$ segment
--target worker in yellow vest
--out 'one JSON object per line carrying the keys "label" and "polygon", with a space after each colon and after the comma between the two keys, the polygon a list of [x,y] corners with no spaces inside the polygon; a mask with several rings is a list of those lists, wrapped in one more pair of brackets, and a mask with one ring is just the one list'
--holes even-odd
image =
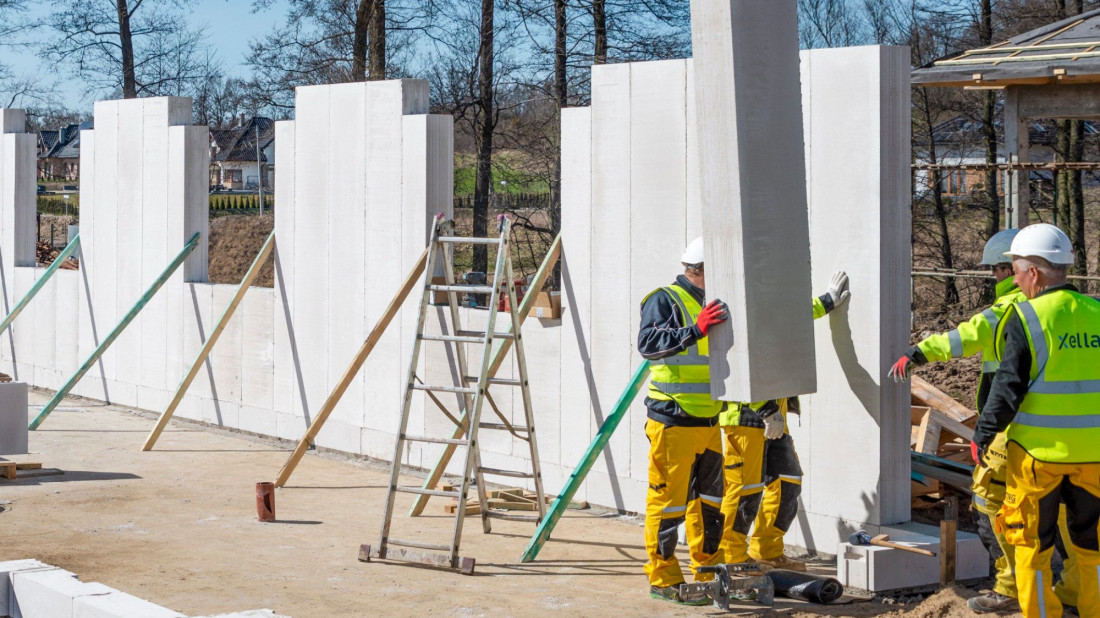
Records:
{"label": "worker in yellow vest", "polygon": [[1012,257],[1016,283],[1028,299],[1014,304],[1001,321],[995,338],[1000,364],[975,431],[974,441],[980,460],[985,461],[999,432],[1007,433],[1007,492],[996,523],[1014,549],[1016,581],[1022,613],[1028,618],[1060,618],[1064,610],[1052,588],[1051,560],[1060,505],[1065,504],[1070,540],[1076,552],[1080,579],[1077,608],[1081,616],[1100,617],[1100,395],[1100,301],[1087,297],[1066,282],[1066,269],[1074,260],[1070,240],[1060,229],[1048,224],[1034,224],[1020,231],[1007,254]]}
{"label": "worker in yellow vest", "polygon": [[[994,303],[951,331],[930,335],[908,350],[892,367],[888,374],[896,383],[907,379],[913,367],[982,353],[982,368],[975,403],[980,414],[984,407],[999,363],[995,354],[994,336],[1001,319],[1013,304],[1027,299],[1013,278],[1012,259],[1006,255],[1019,229],[1010,229],[997,232],[985,245],[981,265],[990,267],[996,282]],[[992,590],[968,600],[968,607],[977,613],[1013,610],[1018,606],[1014,570],[1014,550],[995,529],[995,520],[1004,500],[1006,484],[1007,447],[1005,436],[1002,432],[992,441],[985,460],[976,463],[972,481],[972,506],[980,539],[995,562],[996,578]],[[1063,511],[1059,524],[1068,554],[1062,576],[1054,587],[1059,598],[1066,605],[1077,605],[1075,557],[1069,540]]]}
{"label": "worker in yellow vest", "polygon": [[679,525],[686,521],[692,568],[696,581],[711,579],[713,575],[697,573],[698,567],[717,564],[721,558],[719,547],[721,538],[723,482],[721,434],[716,423],[725,403],[710,399],[707,335],[709,328],[728,319],[728,306],[718,300],[705,303],[705,276],[702,237],[689,244],[681,259],[685,270],[672,285],[655,290],[642,300],[638,350],[651,364],[650,384],[645,403],[647,410],[646,434],[650,443],[649,466],[649,487],[646,500],[645,535],[648,561],[645,567],[652,598],[690,605],[710,604],[706,598],[685,602],[678,593],[684,577],[675,553]]}
{"label": "worker in yellow vest", "polygon": [[[725,493],[722,507],[724,522],[721,550],[726,563],[744,563],[751,559],[767,567],[803,571],[807,569],[804,563],[784,555],[784,536],[796,516],[803,474],[793,442],[786,428],[787,412],[800,413],[797,396],[747,404],[731,404],[719,417],[724,443]],[[827,293],[812,300],[813,318],[818,319],[844,304],[850,297],[847,274],[840,270],[833,275]]]}

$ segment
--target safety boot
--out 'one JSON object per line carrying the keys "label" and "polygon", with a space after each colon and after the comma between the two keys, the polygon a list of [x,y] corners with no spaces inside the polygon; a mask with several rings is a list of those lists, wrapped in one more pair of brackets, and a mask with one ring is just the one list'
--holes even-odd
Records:
{"label": "safety boot", "polygon": [[989,613],[1005,611],[1019,611],[1019,605],[1018,600],[993,591],[989,591],[982,595],[969,599],[967,603],[968,608],[977,613]]}
{"label": "safety boot", "polygon": [[757,559],[756,562],[766,568],[766,570],[775,569],[779,569],[803,572],[807,570],[805,562],[782,555],[772,559]]}
{"label": "safety boot", "polygon": [[688,600],[684,600],[680,595],[679,586],[669,586],[665,587],[651,586],[650,591],[651,598],[659,600],[667,601],[682,605],[696,606],[711,605],[711,599],[704,597],[698,599]]}

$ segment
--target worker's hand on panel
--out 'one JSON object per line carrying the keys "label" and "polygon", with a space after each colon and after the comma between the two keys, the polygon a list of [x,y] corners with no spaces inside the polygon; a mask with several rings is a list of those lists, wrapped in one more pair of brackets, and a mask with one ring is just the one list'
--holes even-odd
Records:
{"label": "worker's hand on panel", "polygon": [[707,304],[701,311],[696,322],[696,326],[700,333],[701,337],[706,337],[710,327],[728,320],[729,316],[728,306],[722,301],[716,299]]}
{"label": "worker's hand on panel", "polygon": [[909,366],[912,362],[908,356],[901,356],[891,368],[888,373],[888,377],[892,378],[897,383],[903,382],[909,378]]}
{"label": "worker's hand on panel", "polygon": [[766,439],[771,440],[782,438],[785,432],[785,423],[783,415],[778,410],[763,418],[764,426],[764,434]]}
{"label": "worker's hand on panel", "polygon": [[847,302],[850,297],[849,284],[849,278],[845,271],[838,271],[832,275],[827,293],[831,300],[834,310]]}

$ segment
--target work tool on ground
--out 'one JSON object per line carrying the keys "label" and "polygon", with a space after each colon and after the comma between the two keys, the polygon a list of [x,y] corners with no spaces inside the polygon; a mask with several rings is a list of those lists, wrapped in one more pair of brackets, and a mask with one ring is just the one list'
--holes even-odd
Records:
{"label": "work tool on ground", "polygon": [[[443,285],[434,284],[425,276],[417,326],[392,462],[381,534],[378,545],[361,545],[360,560],[385,559],[404,561],[452,569],[468,574],[473,572],[475,559],[459,556],[459,550],[466,508],[457,508],[450,544],[433,544],[418,540],[391,538],[390,532],[397,493],[458,498],[458,505],[465,505],[471,484],[476,486],[484,533],[491,532],[490,518],[540,523],[546,512],[528,376],[510,256],[510,220],[500,217],[500,238],[471,238],[454,236],[454,223],[439,216],[432,231],[426,273],[434,273],[441,265],[445,280]],[[466,448],[462,479],[456,490],[398,485],[401,458],[408,443],[441,444]],[[459,394],[464,417],[470,419],[465,438],[447,438],[407,434],[414,391]],[[486,467],[482,465],[478,441],[479,430],[505,431],[528,444],[531,469],[522,471]],[[455,285],[453,246],[463,243],[485,245],[497,248],[495,268],[490,286]],[[522,514],[491,508],[485,483],[485,476],[529,479],[534,486],[538,513]],[[416,375],[421,345],[426,342],[441,343],[448,347],[457,369],[453,385],[425,384]],[[484,331],[462,329],[458,294],[488,294],[487,319]],[[509,339],[513,342],[518,379],[490,378],[494,339]],[[519,387],[524,410],[522,424],[513,422],[498,409],[489,395],[490,386]],[[447,293],[450,322],[439,335],[425,333],[425,327],[432,297],[437,292]],[[501,293],[507,295],[511,328],[507,331],[496,331]],[[467,369],[466,343],[482,348],[477,374],[472,376]],[[480,416],[487,402],[501,423],[483,423]],[[440,405],[440,409],[461,429],[462,422]]]}
{"label": "work tool on ground", "polygon": [[213,349],[262,267],[275,246],[275,234],[274,229],[265,241],[220,318],[176,390],[169,404],[148,436],[142,448],[143,452],[151,450],[181,402],[185,394]]}
{"label": "work tool on ground", "polygon": [[29,429],[36,430],[63,399],[137,316],[164,284],[181,265],[196,247],[201,237],[201,233],[195,232],[182,249],[104,339],[99,344],[86,360],[76,371],[58,390],[29,425]]}
{"label": "work tool on ground", "polygon": [[731,599],[735,604],[739,599],[738,591],[746,591],[754,602],[769,606],[773,605],[774,595],[774,584],[761,569],[760,565],[753,563],[742,563],[738,564],[720,564],[712,566],[702,566],[697,569],[699,573],[714,573],[714,579],[708,582],[686,583],[680,585],[680,597],[685,601],[693,601],[705,598],[711,598],[716,606],[724,610],[730,610]]}
{"label": "work tool on ground", "polygon": [[79,235],[77,233],[45,271],[39,277],[28,291],[0,323],[0,334],[2,334],[51,278],[60,267],[76,250],[80,246]]}
{"label": "work tool on ground", "polygon": [[870,545],[891,548],[936,558],[937,553],[927,550],[889,541],[889,535],[883,534],[873,536],[862,530],[850,535],[849,542],[853,545]]}

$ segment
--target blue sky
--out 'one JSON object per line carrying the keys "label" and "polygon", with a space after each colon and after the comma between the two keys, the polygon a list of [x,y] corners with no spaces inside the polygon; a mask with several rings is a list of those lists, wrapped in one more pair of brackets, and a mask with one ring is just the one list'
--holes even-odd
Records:
{"label": "blue sky", "polygon": [[[248,50],[249,41],[277,26],[285,17],[287,4],[282,0],[276,0],[270,9],[255,14],[251,13],[252,2],[248,0],[197,0],[190,11],[192,25],[205,25],[208,41],[219,57],[227,76],[247,77],[248,71],[243,59]],[[21,50],[15,53],[5,48],[3,61],[20,74],[41,74],[57,80],[62,104],[71,109],[91,112],[92,99],[82,94],[82,85],[69,73],[63,72],[56,75],[29,50]],[[47,16],[51,11],[51,6],[43,1],[33,5],[28,14],[34,18]],[[34,40],[49,35],[49,30],[33,34]]]}

